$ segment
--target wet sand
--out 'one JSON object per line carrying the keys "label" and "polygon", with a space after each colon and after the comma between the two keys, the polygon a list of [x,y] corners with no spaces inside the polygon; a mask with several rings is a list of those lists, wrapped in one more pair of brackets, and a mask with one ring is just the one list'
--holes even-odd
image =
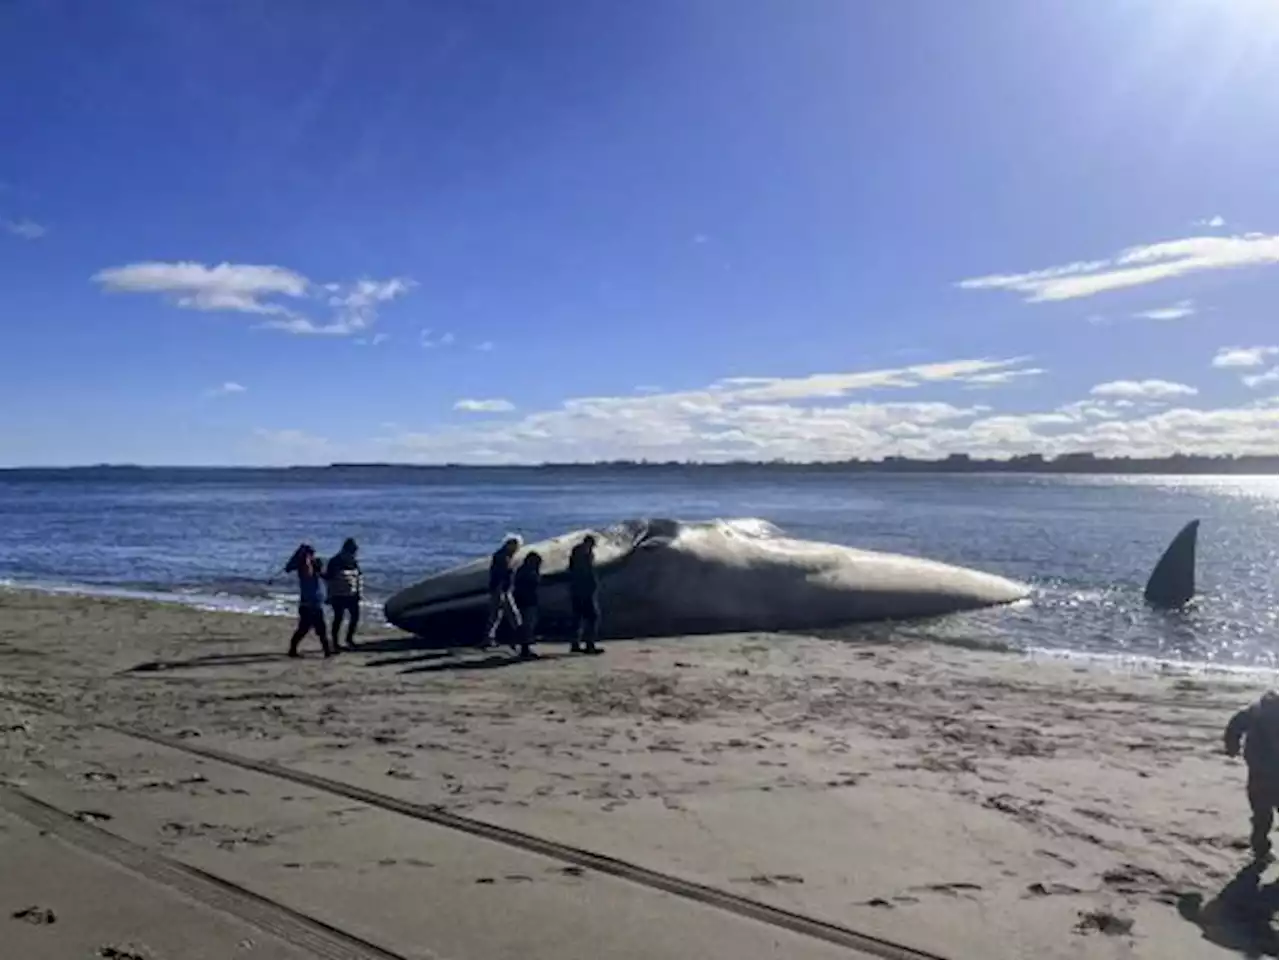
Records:
{"label": "wet sand", "polygon": [[[365,632],[361,650],[324,661],[312,639],[306,659],[283,657],[291,622],[154,604],[3,591],[0,595],[0,695],[43,704],[61,715],[0,698],[0,840],[30,859],[40,843],[57,844],[68,887],[29,888],[13,870],[0,873],[0,922],[21,931],[25,956],[68,956],[58,937],[93,935],[75,885],[101,885],[104,868],[167,891],[168,864],[188,865],[236,886],[248,900],[206,903],[199,889],[181,894],[221,936],[254,941],[248,956],[295,956],[305,938],[331,936],[327,955],[370,955],[474,957],[838,957],[858,951],[698,897],[692,883],[947,958],[1275,956],[1275,870],[1249,872],[1243,765],[1221,755],[1221,727],[1259,691],[1257,678],[1097,666],[938,646],[756,634],[612,643],[603,658],[570,657],[559,644],[529,664],[501,652],[431,649],[387,631]],[[497,839],[183,751],[181,745],[270,762],[496,829]],[[156,958],[199,955],[171,945],[173,919],[157,895],[155,914],[132,928]],[[129,854],[84,853],[84,829],[117,837]],[[71,722],[68,715],[165,736],[169,746]],[[580,865],[575,849],[623,861],[615,875]],[[46,836],[31,835],[32,801],[51,804]],[[57,913],[54,925],[10,916],[34,905]],[[551,850],[522,849],[501,837],[541,837]],[[672,878],[673,888],[657,888],[642,872]],[[129,931],[102,928],[103,943]]]}

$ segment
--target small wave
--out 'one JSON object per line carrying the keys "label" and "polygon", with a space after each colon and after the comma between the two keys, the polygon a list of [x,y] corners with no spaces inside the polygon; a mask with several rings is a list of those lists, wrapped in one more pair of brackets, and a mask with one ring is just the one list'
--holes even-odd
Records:
{"label": "small wave", "polygon": [[1044,660],[1072,662],[1119,671],[1145,673],[1157,672],[1163,675],[1180,676],[1213,676],[1267,683],[1274,686],[1278,677],[1276,669],[1252,665],[1243,665],[1177,660],[1137,654],[1097,652],[1039,647],[1029,647],[1024,650],[1027,655]]}
{"label": "small wave", "polygon": [[[0,577],[0,590],[27,591],[47,594],[134,600],[185,606],[209,612],[235,613],[263,616],[293,616],[296,612],[296,595],[291,592],[271,592],[255,597],[188,588],[150,589],[146,588],[44,581],[20,581]],[[362,607],[381,616],[381,601],[371,598],[362,601]]]}

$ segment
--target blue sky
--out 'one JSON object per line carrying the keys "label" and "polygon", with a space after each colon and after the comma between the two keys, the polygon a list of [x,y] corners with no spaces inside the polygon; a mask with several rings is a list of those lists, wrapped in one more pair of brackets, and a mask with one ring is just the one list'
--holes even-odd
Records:
{"label": "blue sky", "polygon": [[1078,0],[852,3],[845,0],[444,2],[423,0],[68,3],[31,0],[0,13],[0,309],[9,361],[1,385],[0,465],[124,462],[163,464],[300,463],[352,459],[500,462],[635,457],[699,459],[1015,453],[1090,448],[1106,454],[1277,450],[1278,29],[1276,4],[1267,0]]}

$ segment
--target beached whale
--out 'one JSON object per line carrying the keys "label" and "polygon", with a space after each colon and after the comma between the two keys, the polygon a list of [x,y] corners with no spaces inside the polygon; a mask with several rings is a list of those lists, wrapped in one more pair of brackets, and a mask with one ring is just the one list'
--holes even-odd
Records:
{"label": "beached whale", "polygon": [[[1027,596],[1029,588],[1003,577],[925,559],[789,538],[767,521],[750,519],[686,522],[664,519],[630,520],[601,530],[579,530],[525,546],[516,560],[532,549],[542,554],[541,624],[549,635],[564,627],[569,614],[567,567],[570,550],[588,532],[595,534],[603,637],[616,638],[761,630],[817,629],[856,622],[929,617],[1013,602]],[[471,639],[481,635],[488,605],[486,557],[432,576],[395,594],[385,603],[386,620],[398,627],[425,637]]]}

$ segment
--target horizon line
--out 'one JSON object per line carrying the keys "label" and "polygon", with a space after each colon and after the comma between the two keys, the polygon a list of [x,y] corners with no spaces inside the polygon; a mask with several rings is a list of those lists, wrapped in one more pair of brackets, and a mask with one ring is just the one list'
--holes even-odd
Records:
{"label": "horizon line", "polygon": [[111,470],[171,470],[194,471],[268,470],[279,471],[361,469],[399,469],[422,470],[469,469],[499,470],[570,469],[691,467],[709,469],[765,467],[822,468],[853,467],[890,470],[903,467],[937,468],[990,466],[998,470],[1013,468],[1097,465],[1229,464],[1274,462],[1280,470],[1280,454],[1190,454],[1178,452],[1154,457],[1102,456],[1090,451],[1075,451],[1052,456],[1036,453],[1011,455],[1007,457],[976,457],[970,454],[954,453],[931,459],[891,455],[875,460],[852,458],[837,460],[673,460],[629,459],[492,463],[449,461],[428,463],[387,461],[335,461],[325,464],[182,464],[107,462],[77,464],[0,466],[0,473]]}

